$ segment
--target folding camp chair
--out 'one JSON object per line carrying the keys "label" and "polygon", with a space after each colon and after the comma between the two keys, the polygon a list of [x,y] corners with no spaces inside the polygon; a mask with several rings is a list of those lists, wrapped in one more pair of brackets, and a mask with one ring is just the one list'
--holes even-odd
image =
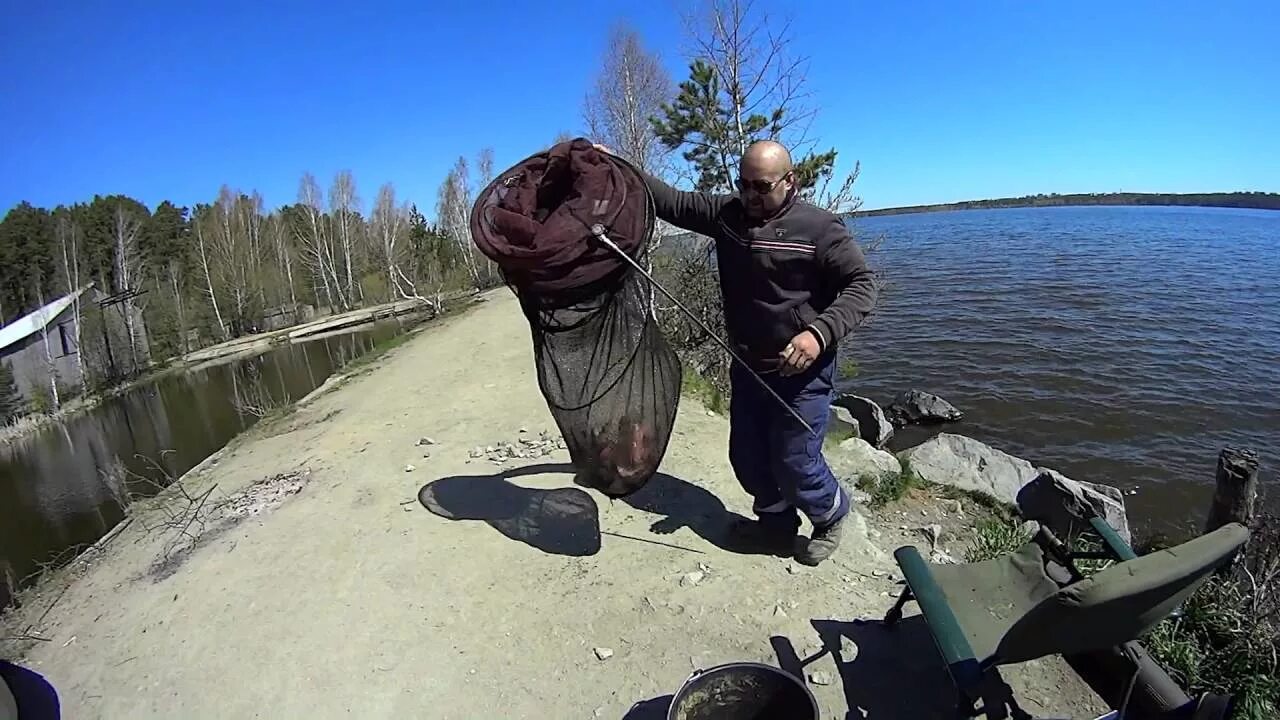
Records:
{"label": "folding camp chair", "polygon": [[[1179,606],[1217,568],[1232,559],[1249,537],[1248,530],[1236,522],[1177,546],[1139,558],[1101,518],[1089,520],[1115,564],[1088,578],[1083,578],[1071,560],[1099,554],[1070,555],[1045,528],[1015,553],[978,563],[949,565],[927,563],[914,546],[904,546],[894,553],[906,582],[903,592],[884,620],[889,626],[899,622],[905,603],[915,599],[958,692],[957,718],[973,717],[1031,719],[1018,705],[997,670],[1000,665],[1015,664],[1050,655],[1084,653],[1118,646],[1138,638]],[[1070,573],[1065,583],[1052,577],[1053,563]]]}

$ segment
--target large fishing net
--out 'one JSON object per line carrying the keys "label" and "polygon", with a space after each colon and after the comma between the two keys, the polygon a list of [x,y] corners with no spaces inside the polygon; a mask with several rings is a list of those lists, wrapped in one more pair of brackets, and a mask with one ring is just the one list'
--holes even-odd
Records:
{"label": "large fishing net", "polygon": [[599,229],[640,267],[646,267],[646,254],[654,227],[653,202],[640,176],[627,162],[596,150],[589,141],[577,138],[530,157],[502,173],[478,195],[471,217],[472,237],[481,251],[498,265],[507,284],[514,291],[531,329],[538,384],[569,450],[579,482],[616,497],[639,490],[656,471],[667,448],[675,419],[681,384],[681,364],[652,317],[653,289],[648,279],[592,232]]}

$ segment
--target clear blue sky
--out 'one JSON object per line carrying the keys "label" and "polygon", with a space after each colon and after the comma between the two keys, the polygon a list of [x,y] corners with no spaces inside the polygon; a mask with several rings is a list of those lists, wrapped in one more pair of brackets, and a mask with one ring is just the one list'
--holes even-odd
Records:
{"label": "clear blue sky", "polygon": [[[220,184],[261,192],[270,206],[294,201],[299,176],[309,169],[326,185],[338,169],[352,169],[366,207],[386,180],[432,216],[436,188],[456,156],[493,146],[498,170],[543,147],[561,130],[581,130],[580,107],[612,22],[628,19],[664,58],[675,80],[685,77],[679,10],[691,0],[616,3],[558,2],[249,3],[223,2],[4,3],[0,20],[0,213],[23,198],[44,207],[84,200],[96,193],[127,193],[153,206],[164,198],[185,205],[214,200]],[[811,59],[810,89],[821,111],[812,131],[840,151],[841,169],[861,159],[860,191],[869,208],[1043,192],[1280,190],[1280,2],[1241,2],[880,2],[841,0],[786,3],[760,2],[793,15],[797,48]]]}

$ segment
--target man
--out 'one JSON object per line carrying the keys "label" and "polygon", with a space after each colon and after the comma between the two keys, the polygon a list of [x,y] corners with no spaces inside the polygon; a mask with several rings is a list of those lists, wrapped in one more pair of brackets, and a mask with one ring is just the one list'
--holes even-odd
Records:
{"label": "man", "polygon": [[816,566],[835,552],[850,502],[820,452],[833,396],[836,351],[840,341],[863,321],[873,308],[878,294],[874,275],[840,217],[798,199],[798,188],[787,149],[775,141],[753,143],[740,160],[737,195],[679,191],[641,172],[654,198],[658,217],[678,227],[714,238],[729,341],[739,355],[814,431],[813,435],[735,362],[731,370],[730,462],[741,485],[754,498],[755,521],[740,523],[732,530],[739,544],[790,555],[801,522],[797,510],[807,516],[813,527],[811,539],[794,548],[796,561]]}

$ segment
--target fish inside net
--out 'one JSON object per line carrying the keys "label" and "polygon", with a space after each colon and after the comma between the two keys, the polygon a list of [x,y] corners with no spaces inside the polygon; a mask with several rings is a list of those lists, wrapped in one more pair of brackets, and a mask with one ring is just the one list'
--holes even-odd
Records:
{"label": "fish inside net", "polygon": [[639,174],[626,162],[595,150],[588,141],[577,139],[524,160],[498,176],[478,197],[471,218],[472,236],[478,248],[498,265],[506,282],[516,294],[531,331],[539,387],[566,442],[580,482],[612,496],[624,496],[642,487],[656,472],[669,443],[676,416],[682,377],[680,362],[653,319],[653,288],[648,280],[592,234],[591,227],[599,223],[618,247],[642,267],[654,226],[653,202]]}

